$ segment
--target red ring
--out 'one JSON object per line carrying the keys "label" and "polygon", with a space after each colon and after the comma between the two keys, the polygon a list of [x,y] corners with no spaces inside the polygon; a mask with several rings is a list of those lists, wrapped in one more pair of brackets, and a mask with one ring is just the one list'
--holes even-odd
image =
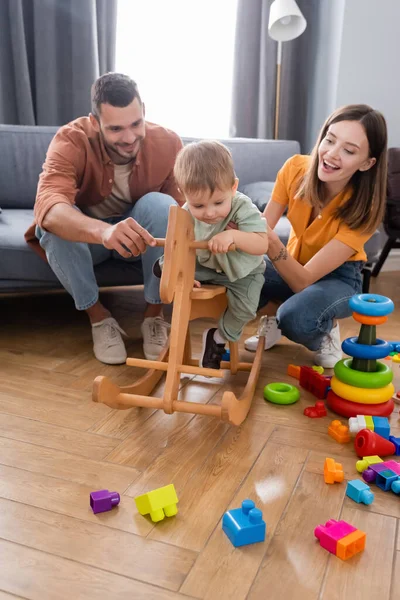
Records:
{"label": "red ring", "polygon": [[326,403],[329,409],[344,417],[354,417],[358,415],[381,416],[389,417],[394,409],[394,403],[392,399],[384,403],[372,405],[372,404],[355,403],[344,399],[340,397],[331,390],[330,389],[327,396]]}

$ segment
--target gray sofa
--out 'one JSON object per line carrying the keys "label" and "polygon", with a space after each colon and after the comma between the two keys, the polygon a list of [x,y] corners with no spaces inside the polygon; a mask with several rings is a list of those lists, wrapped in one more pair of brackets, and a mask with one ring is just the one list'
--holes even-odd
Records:
{"label": "gray sofa", "polygon": [[[60,284],[50,268],[25,242],[24,233],[33,220],[33,209],[38,179],[48,146],[57,129],[56,127],[41,127],[0,125],[0,293],[14,293],[22,291],[44,290],[58,288]],[[236,171],[240,180],[239,189],[251,197],[261,211],[269,199],[276,174],[287,158],[299,152],[299,144],[295,141],[280,141],[249,139],[231,139],[223,141],[232,151]],[[95,271],[99,286],[133,285],[142,283],[140,264],[128,264],[123,261],[111,259],[95,267]],[[376,261],[381,249],[380,236],[377,232],[367,245],[368,258],[371,263]],[[291,226],[283,216],[277,226],[277,233],[286,244]],[[184,138],[185,144],[193,140]]]}

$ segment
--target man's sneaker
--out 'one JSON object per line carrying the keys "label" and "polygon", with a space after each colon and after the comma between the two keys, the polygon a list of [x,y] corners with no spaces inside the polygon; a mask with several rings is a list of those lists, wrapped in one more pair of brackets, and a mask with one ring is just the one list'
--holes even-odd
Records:
{"label": "man's sneaker", "polygon": [[[277,322],[275,317],[267,317],[267,322],[265,326],[265,333],[266,331],[264,350],[268,350],[273,347],[276,343],[280,341],[281,337],[281,331],[278,327]],[[251,337],[245,340],[245,345],[246,350],[255,352],[257,348],[258,344],[259,336],[257,335]]]}
{"label": "man's sneaker", "polygon": [[143,348],[144,354],[147,360],[156,360],[167,344],[170,326],[162,317],[158,316],[156,317],[151,317],[145,318],[141,326],[141,330],[143,338]]}
{"label": "man's sneaker", "polygon": [[126,334],[114,318],[109,317],[99,322],[92,324],[92,329],[94,356],[100,361],[107,364],[121,364],[126,362],[127,354],[121,334],[126,336]]}
{"label": "man's sneaker", "polygon": [[216,332],[216,328],[211,328],[204,331],[203,336],[203,340],[202,351],[200,361],[200,366],[205,368],[218,369],[220,368],[222,357],[225,351],[225,344],[218,344],[214,339],[214,333]]}
{"label": "man's sneaker", "polygon": [[334,368],[337,362],[341,360],[343,356],[342,354],[339,324],[337,323],[328,334],[325,335],[322,340],[318,350],[315,354],[315,359],[314,357],[315,364],[327,368]]}
{"label": "man's sneaker", "polygon": [[162,275],[162,272],[160,264],[160,259],[157,259],[153,265],[152,269],[153,273],[156,277],[160,279]]}

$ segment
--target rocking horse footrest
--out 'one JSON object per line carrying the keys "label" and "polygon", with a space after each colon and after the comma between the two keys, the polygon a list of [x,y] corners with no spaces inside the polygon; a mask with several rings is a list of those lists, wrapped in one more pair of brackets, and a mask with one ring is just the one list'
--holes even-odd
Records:
{"label": "rocking horse footrest", "polygon": [[[223,370],[206,368],[190,365],[177,365],[177,372],[196,375],[200,375],[208,377],[214,377],[221,378],[225,375]],[[141,368],[161,370],[165,372],[168,371],[168,363],[166,362],[146,360],[145,359],[127,358],[126,363],[129,366],[141,367]]]}
{"label": "rocking horse footrest", "polygon": [[[172,402],[172,408],[173,412],[181,412],[193,414],[199,414],[221,418],[221,406],[208,404],[205,405],[198,403],[182,401],[177,400]],[[121,401],[125,401],[132,406],[161,409],[165,408],[163,398],[125,393],[120,393],[119,398]]]}

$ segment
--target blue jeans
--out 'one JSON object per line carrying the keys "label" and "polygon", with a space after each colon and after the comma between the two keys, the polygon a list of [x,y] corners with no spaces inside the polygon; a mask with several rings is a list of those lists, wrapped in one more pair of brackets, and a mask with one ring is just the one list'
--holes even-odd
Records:
{"label": "blue jeans", "polygon": [[294,293],[275,269],[269,259],[265,256],[266,260],[265,282],[260,295],[259,309],[266,305],[269,301],[282,302],[277,311],[277,322],[282,334],[292,341],[303,345],[313,351],[318,350],[323,337],[332,330],[333,320],[349,317],[352,313],[348,302],[351,296],[362,291],[362,280],[361,271],[364,263],[360,261],[348,261],[332,272],[298,293]]}
{"label": "blue jeans", "polygon": [[[99,291],[94,272],[94,266],[99,264],[111,258],[131,262],[141,261],[143,274],[145,300],[151,304],[160,304],[159,286],[160,280],[153,275],[152,269],[154,262],[163,254],[164,249],[160,247],[148,247],[145,253],[137,257],[124,258],[115,251],[108,250],[103,245],[66,241],[51,233],[37,227],[36,234],[42,247],[45,251],[49,265],[63,286],[73,297],[77,310],[86,310],[95,304],[99,297]],[[115,224],[131,216],[154,237],[165,237],[168,221],[169,207],[177,204],[171,196],[156,192],[151,192],[140,198],[128,212],[123,216],[104,219],[106,223]]]}

